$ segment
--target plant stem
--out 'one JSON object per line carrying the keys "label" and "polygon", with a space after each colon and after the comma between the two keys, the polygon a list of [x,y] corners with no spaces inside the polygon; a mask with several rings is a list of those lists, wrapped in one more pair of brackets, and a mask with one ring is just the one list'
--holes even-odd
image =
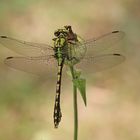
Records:
{"label": "plant stem", "polygon": [[74,108],[74,140],[77,140],[78,138],[78,114],[77,101],[77,90],[76,86],[73,85],[73,98],[74,102],[73,100]]}
{"label": "plant stem", "polygon": [[[77,100],[77,88],[74,84],[73,82],[73,100],[74,114],[74,140],[78,140],[78,113]],[[74,67],[72,66],[70,66],[70,68],[73,80],[77,78],[76,77],[74,71]]]}

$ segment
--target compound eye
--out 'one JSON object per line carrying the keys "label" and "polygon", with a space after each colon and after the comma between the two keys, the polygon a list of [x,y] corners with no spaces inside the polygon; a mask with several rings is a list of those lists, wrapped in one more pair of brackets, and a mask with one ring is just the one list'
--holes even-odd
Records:
{"label": "compound eye", "polygon": [[68,32],[66,32],[62,33],[66,36],[68,35]]}
{"label": "compound eye", "polygon": [[60,32],[59,31],[55,31],[54,34],[57,38],[60,34]]}
{"label": "compound eye", "polygon": [[63,26],[67,29],[65,30],[70,30],[71,28],[71,26],[69,25],[65,26]]}

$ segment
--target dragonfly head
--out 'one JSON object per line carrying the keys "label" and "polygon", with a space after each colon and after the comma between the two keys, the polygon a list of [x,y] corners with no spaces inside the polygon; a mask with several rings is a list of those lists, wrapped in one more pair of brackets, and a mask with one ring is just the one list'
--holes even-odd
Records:
{"label": "dragonfly head", "polygon": [[57,37],[62,37],[66,38],[68,35],[69,31],[65,28],[63,29],[59,29],[54,32],[54,35]]}
{"label": "dragonfly head", "polygon": [[60,47],[64,46],[65,43],[67,39],[69,34],[69,30],[68,29],[64,27],[65,28],[59,29],[58,29],[54,32],[55,38],[53,38],[55,48],[56,47]]}
{"label": "dragonfly head", "polygon": [[[70,25],[66,25],[65,27],[64,25],[64,28],[56,30],[54,33],[55,37],[58,38],[65,38],[70,41],[79,41],[77,39],[77,35],[73,32],[71,26]],[[54,39],[53,38],[53,40],[54,40]]]}

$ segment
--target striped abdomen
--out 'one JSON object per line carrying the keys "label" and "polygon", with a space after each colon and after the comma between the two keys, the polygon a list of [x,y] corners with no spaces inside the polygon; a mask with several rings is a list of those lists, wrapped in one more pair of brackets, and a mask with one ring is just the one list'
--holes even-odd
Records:
{"label": "striped abdomen", "polygon": [[54,110],[54,124],[55,128],[57,128],[59,124],[60,120],[61,122],[62,113],[61,115],[60,101],[61,86],[61,80],[62,74],[63,62],[65,61],[61,60],[63,61],[58,61],[58,71],[57,76],[56,91],[55,101]]}

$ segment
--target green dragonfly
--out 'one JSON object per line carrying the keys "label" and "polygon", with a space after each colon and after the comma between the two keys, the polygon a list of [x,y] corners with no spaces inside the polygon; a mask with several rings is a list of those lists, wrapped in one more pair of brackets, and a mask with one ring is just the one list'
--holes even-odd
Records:
{"label": "green dragonfly", "polygon": [[115,45],[118,41],[122,39],[124,35],[124,32],[120,31],[113,31],[103,35],[96,38],[93,38],[89,40],[84,40],[79,36],[73,32],[71,26],[65,26],[63,27],[65,28],[59,29],[54,32],[55,38],[53,38],[54,45],[52,46],[45,44],[28,42],[20,40],[15,39],[7,36],[0,36],[0,43],[9,49],[13,50],[18,53],[25,56],[15,57],[11,56],[6,58],[4,62],[9,66],[23,71],[35,74],[46,74],[50,72],[52,72],[53,73],[56,68],[57,70],[57,75],[56,92],[54,108],[54,124],[55,128],[57,128],[62,117],[60,105],[61,82],[62,72],[63,66],[71,66],[76,65],[77,67],[82,69],[86,71],[94,72],[103,70],[107,68],[112,67],[124,61],[125,57],[122,55],[118,53],[102,53],[106,50],[110,48],[115,49],[116,45]]}

